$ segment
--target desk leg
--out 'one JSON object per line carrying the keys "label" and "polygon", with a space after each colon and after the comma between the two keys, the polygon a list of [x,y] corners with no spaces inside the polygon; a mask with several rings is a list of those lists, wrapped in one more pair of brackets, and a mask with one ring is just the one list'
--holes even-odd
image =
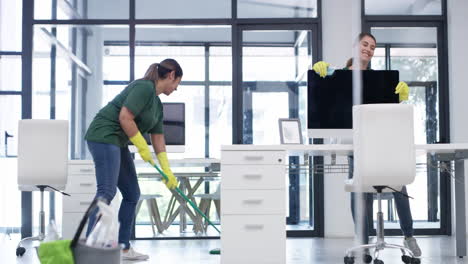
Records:
{"label": "desk leg", "polygon": [[[186,229],[186,215],[185,210],[186,204],[185,200],[181,199],[182,202],[180,207],[179,216],[180,222],[179,220],[180,229],[180,233],[184,233]],[[185,188],[186,190],[185,179],[183,178],[179,178],[180,185],[179,186],[180,190],[185,194],[186,192]]]}
{"label": "desk leg", "polygon": [[455,185],[455,217],[456,239],[456,255],[460,257],[460,258],[466,256],[467,251],[466,244],[466,224],[465,201],[465,175],[464,162],[463,158],[462,160],[455,160],[455,176],[456,180]]}

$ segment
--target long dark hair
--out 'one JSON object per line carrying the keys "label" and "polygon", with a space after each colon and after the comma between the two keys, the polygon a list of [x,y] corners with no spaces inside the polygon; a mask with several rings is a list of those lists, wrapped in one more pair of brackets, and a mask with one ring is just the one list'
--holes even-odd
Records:
{"label": "long dark hair", "polygon": [[175,76],[176,78],[184,76],[183,75],[183,71],[181,67],[177,61],[173,59],[168,58],[158,63],[154,63],[150,65],[142,79],[145,80],[150,80],[155,81],[159,79],[165,79],[167,78],[169,73],[173,71],[175,71]]}
{"label": "long dark hair", "polygon": [[377,43],[376,39],[371,33],[365,32],[363,32],[359,34],[358,37],[358,42],[362,40],[363,38],[367,36],[368,37],[372,38],[373,39],[375,43]]}
{"label": "long dark hair", "polygon": [[[375,43],[377,43],[376,39],[371,33],[365,32],[363,32],[359,34],[357,39],[357,43],[362,40],[366,36],[371,38],[373,39]],[[346,68],[350,68],[353,64],[353,59],[352,57],[348,59],[346,63]]]}

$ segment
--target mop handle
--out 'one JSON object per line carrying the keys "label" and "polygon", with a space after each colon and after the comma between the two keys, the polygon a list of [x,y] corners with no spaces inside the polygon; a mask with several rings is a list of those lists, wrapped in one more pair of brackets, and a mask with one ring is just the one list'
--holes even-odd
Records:
{"label": "mop handle", "polygon": [[[222,233],[220,231],[209,219],[185,194],[177,187],[175,187],[176,192],[180,194],[179,195],[183,197],[183,199],[189,203],[195,211],[199,213],[218,233]],[[168,181],[168,177],[167,176],[156,164],[152,164],[156,169],[163,177],[166,181]]]}

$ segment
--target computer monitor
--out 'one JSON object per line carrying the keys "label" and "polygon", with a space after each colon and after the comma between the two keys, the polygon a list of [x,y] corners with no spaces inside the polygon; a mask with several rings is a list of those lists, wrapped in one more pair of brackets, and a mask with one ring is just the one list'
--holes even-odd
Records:
{"label": "computer monitor", "polygon": [[[308,75],[308,134],[309,138],[352,138],[352,118],[353,92],[352,71],[348,70],[336,70],[333,75],[322,78],[312,70],[309,70]],[[398,71],[384,71],[366,70],[362,72],[362,87],[361,101],[363,104],[380,103],[398,103],[398,96],[393,92],[399,81],[399,75]]]}
{"label": "computer monitor", "polygon": [[399,72],[395,70],[367,70],[362,72],[363,76],[363,82],[362,103],[365,104],[392,103],[399,103],[399,95],[395,93],[395,89],[399,82]]}
{"label": "computer monitor", "polygon": [[308,83],[307,120],[308,134],[309,138],[352,137],[352,75],[352,71],[336,70],[333,75],[322,78],[312,70],[308,70]]}
{"label": "computer monitor", "polygon": [[166,148],[167,152],[177,153],[181,153],[185,151],[185,103],[167,103],[163,103],[163,111],[164,115],[163,122],[164,135],[166,144]]}
{"label": "computer monitor", "polygon": [[[163,127],[164,135],[166,146],[166,151],[172,153],[181,153],[185,152],[185,103],[177,103],[169,102],[167,103],[163,103],[163,111],[164,115],[163,120]],[[148,145],[151,145],[150,135],[146,133],[143,135]],[[137,151],[130,141],[130,149],[133,153]],[[154,151],[152,147],[150,147],[150,151]]]}

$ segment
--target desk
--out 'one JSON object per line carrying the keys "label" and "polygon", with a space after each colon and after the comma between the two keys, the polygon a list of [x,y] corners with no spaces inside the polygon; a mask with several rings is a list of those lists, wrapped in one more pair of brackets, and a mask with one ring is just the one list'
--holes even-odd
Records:
{"label": "desk", "polygon": [[[170,160],[169,162],[173,170],[175,177],[177,177],[180,184],[179,187],[181,191],[185,193],[190,200],[196,204],[195,198],[193,196],[199,187],[205,180],[219,177],[220,160],[216,159],[182,159],[180,160]],[[191,208],[185,200],[177,200],[178,196],[171,191],[172,195],[170,199],[169,204],[164,217],[164,229],[167,229],[179,214],[180,218],[180,233],[185,232],[187,224],[187,216],[191,219],[194,224],[194,232],[203,232],[203,228],[202,220],[196,212],[192,212]],[[162,176],[155,169],[141,161],[136,161],[139,179],[156,179],[160,180]],[[188,168],[197,168],[198,171],[190,172],[176,170],[181,167]],[[190,185],[190,178],[196,178],[197,180],[194,185]],[[203,167],[208,168],[209,171],[201,171]]]}
{"label": "desk", "polygon": [[[321,145],[230,145],[222,146],[221,173],[225,176],[225,169],[222,168],[229,153],[236,153],[251,157],[258,156],[262,153],[268,152],[285,153],[284,160],[287,155],[302,155],[307,153],[312,156],[327,156],[331,155],[344,156],[348,156],[353,154],[353,145],[349,144],[325,144]],[[435,156],[440,161],[455,161],[455,178],[457,182],[465,182],[464,160],[468,159],[468,144],[464,143],[458,144],[431,144],[415,145],[417,156],[430,154]],[[465,201],[465,184],[455,184],[455,216],[456,256],[462,257],[466,256],[466,224]],[[226,234],[230,234],[231,232],[226,231],[227,226],[222,224],[223,228],[222,245],[222,263],[236,263],[233,259],[223,259],[223,256],[234,256],[225,250],[231,250],[223,245],[233,245],[232,240],[239,239],[235,237],[226,237]],[[225,199],[221,199],[222,207],[226,210],[234,201],[229,201]],[[228,182],[224,176],[221,181],[222,189],[229,189]],[[265,173],[267,166],[258,166],[261,168],[255,174]],[[286,237],[286,231],[276,235]],[[280,226],[284,225],[283,220],[277,224]],[[257,160],[264,160],[263,157],[257,157]],[[282,218],[285,220],[286,216],[283,212]],[[274,239],[284,239],[281,237],[275,237]],[[281,250],[285,251],[285,243]],[[259,256],[260,260],[263,257]]]}
{"label": "desk", "polygon": [[[71,196],[64,196],[62,207],[62,234],[63,238],[71,239],[79,225],[79,221],[96,194],[96,180],[94,164],[92,160],[70,160],[68,163],[68,180],[65,192],[73,195]],[[214,177],[219,175],[220,159],[199,158],[201,159],[190,158],[188,159],[182,159],[168,160],[172,168],[181,167],[186,170],[189,170],[189,167],[208,168],[209,172],[198,172],[175,172],[177,177],[188,180],[189,177]],[[135,165],[139,175],[148,178],[161,178],[160,174],[148,164],[140,160],[136,160]],[[112,203],[114,209],[118,212],[121,200],[121,196],[118,192]]]}

